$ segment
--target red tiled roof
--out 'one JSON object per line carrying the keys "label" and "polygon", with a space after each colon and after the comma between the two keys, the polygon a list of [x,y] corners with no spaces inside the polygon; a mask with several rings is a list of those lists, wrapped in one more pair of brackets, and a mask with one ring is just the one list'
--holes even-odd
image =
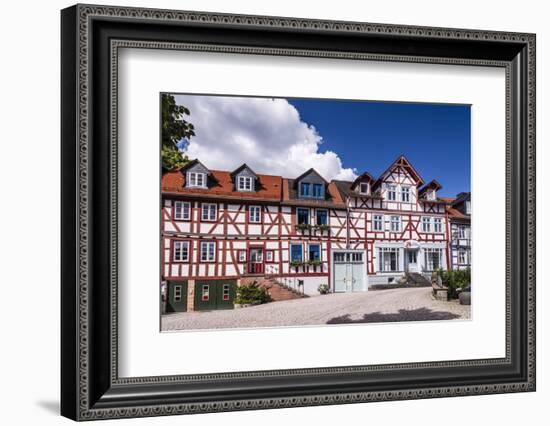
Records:
{"label": "red tiled roof", "polygon": [[246,192],[234,190],[234,184],[231,178],[230,172],[222,171],[212,170],[208,180],[213,182],[207,189],[199,188],[191,188],[185,187],[185,175],[179,170],[166,172],[162,178],[161,188],[163,193],[210,197],[214,196],[222,198],[247,199],[251,199],[271,201],[280,201],[282,188],[282,178],[278,176],[264,175],[258,174],[259,181],[258,190],[254,192]]}
{"label": "red tiled roof", "polygon": [[447,206],[446,209],[449,216],[449,218],[462,219],[469,219],[469,217],[453,207]]}

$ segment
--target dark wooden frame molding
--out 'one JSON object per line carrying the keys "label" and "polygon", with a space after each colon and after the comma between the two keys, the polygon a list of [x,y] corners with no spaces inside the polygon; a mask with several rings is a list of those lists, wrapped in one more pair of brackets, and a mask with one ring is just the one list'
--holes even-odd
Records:
{"label": "dark wooden frame molding", "polygon": [[[62,189],[61,376],[61,414],[72,419],[82,420],[255,409],[527,391],[535,391],[535,39],[533,34],[254,16],[87,5],[77,5],[61,11],[62,43],[62,107],[61,130]],[[172,49],[371,60],[503,67],[506,71],[507,134],[506,179],[506,233],[507,337],[505,358],[439,362],[264,371],[177,376],[119,378],[117,363],[117,174],[116,137],[117,49],[122,47]]]}

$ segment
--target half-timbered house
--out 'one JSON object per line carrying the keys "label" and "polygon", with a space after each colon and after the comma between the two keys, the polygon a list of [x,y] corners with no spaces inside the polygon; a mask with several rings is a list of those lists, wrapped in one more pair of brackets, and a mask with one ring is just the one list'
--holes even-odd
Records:
{"label": "half-timbered house", "polygon": [[327,181],[313,168],[294,178],[261,174],[244,164],[232,171],[210,170],[198,160],[190,161],[184,168],[165,173],[162,178],[162,256],[161,277],[167,287],[169,311],[232,308],[237,285],[251,281],[266,282],[291,292],[309,295],[318,294],[318,285],[327,284],[332,292],[367,291],[371,286],[397,284],[406,273],[427,275],[437,268],[447,268],[450,263],[448,214],[445,201],[438,197],[437,191],[442,187],[435,180],[426,184],[407,159],[402,155],[376,179],[366,172],[353,181]]}
{"label": "half-timbered house", "polygon": [[450,236],[449,243],[449,247],[452,269],[466,269],[471,267],[471,192],[462,192],[454,199],[449,199],[447,209],[449,221],[448,223]]}

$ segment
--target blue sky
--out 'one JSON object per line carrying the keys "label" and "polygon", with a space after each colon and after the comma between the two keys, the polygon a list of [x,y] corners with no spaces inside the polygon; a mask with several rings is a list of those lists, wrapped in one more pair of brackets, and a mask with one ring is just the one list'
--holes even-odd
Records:
{"label": "blue sky", "polygon": [[191,160],[197,158],[212,170],[233,170],[245,162],[258,173],[280,175],[290,178],[296,177],[312,166],[326,179],[352,180],[365,171],[377,178],[401,153],[406,156],[426,182],[436,178],[443,186],[440,195],[453,196],[460,192],[470,190],[470,107],[462,105],[425,104],[306,99],[295,99],[177,94],[176,103],[187,106],[191,113],[187,119],[194,124],[196,136],[180,145]]}
{"label": "blue sky", "polygon": [[378,102],[333,101],[302,99],[289,99],[289,103],[298,110],[303,121],[313,125],[324,138],[320,150],[332,150],[338,153],[344,166],[356,168],[359,172],[367,171],[377,178],[401,153],[406,156],[426,182],[436,178],[443,186],[440,195],[454,196],[461,191],[470,191],[470,105],[458,105]]}

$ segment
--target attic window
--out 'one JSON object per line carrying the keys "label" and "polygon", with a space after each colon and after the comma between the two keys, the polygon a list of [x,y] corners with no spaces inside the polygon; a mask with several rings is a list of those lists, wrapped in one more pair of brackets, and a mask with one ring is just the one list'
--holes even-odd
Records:
{"label": "attic window", "polygon": [[253,178],[251,177],[243,176],[239,176],[237,182],[237,189],[240,191],[252,191],[253,189]]}
{"label": "attic window", "polygon": [[426,199],[431,200],[435,200],[436,198],[436,193],[435,189],[428,189],[426,193]]}
{"label": "attic window", "polygon": [[470,215],[471,213],[471,206],[470,201],[466,201],[465,204],[465,206],[466,214]]}
{"label": "attic window", "polygon": [[188,180],[187,178],[188,186],[191,187],[199,187],[206,188],[206,174],[201,172],[189,172],[187,175]]}
{"label": "attic window", "polygon": [[363,182],[359,184],[359,193],[361,194],[365,194],[365,195],[369,193],[369,183],[367,182]]}

